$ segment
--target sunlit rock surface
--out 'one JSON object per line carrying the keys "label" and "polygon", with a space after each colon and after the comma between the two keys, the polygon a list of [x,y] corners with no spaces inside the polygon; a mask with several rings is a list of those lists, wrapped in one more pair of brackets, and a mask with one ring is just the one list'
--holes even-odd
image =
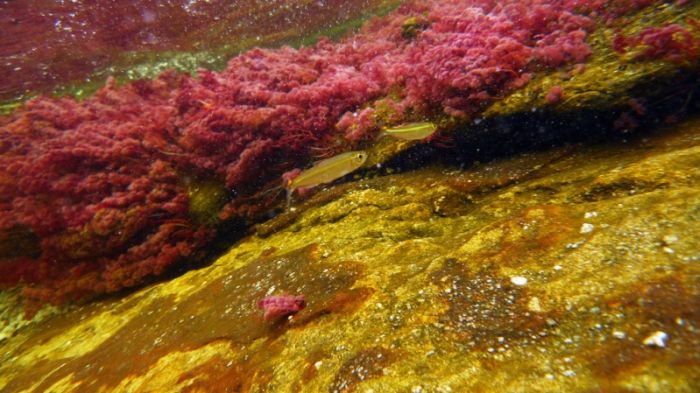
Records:
{"label": "sunlit rock surface", "polygon": [[[580,391],[689,392],[700,390],[700,186],[700,120],[692,120],[628,141],[596,146],[569,146],[465,168],[433,165],[416,171],[363,179],[323,190],[291,211],[258,227],[213,264],[117,300],[94,303],[20,330],[0,343],[0,392],[100,391],[449,392]],[[307,307],[287,319],[266,322],[255,303],[267,295],[304,295]]]}

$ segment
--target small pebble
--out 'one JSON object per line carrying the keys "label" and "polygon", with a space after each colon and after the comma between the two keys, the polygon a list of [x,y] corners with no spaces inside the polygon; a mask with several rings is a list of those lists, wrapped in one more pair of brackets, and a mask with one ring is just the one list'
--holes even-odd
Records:
{"label": "small pebble", "polygon": [[594,229],[594,225],[589,223],[583,223],[580,230],[580,233],[584,234],[592,232]]}
{"label": "small pebble", "polygon": [[598,213],[594,211],[590,211],[592,212],[585,212],[584,217],[584,218],[588,219],[589,218],[597,217]]}
{"label": "small pebble", "polygon": [[665,244],[670,245],[676,243],[679,239],[677,235],[665,235],[662,240]]}
{"label": "small pebble", "polygon": [[666,346],[666,342],[669,338],[668,334],[662,331],[656,331],[644,339],[643,344],[649,346],[653,346],[662,348]]}
{"label": "small pebble", "polygon": [[510,280],[512,284],[519,286],[523,286],[527,284],[528,280],[526,277],[520,276],[512,276]]}

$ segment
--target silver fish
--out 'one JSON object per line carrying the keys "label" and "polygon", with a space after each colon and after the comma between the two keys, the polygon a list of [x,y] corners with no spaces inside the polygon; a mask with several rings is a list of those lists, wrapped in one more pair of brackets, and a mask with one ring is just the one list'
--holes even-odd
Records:
{"label": "silver fish", "polygon": [[367,158],[367,153],[364,151],[350,151],[318,162],[312,167],[302,172],[294,178],[288,181],[286,186],[288,203],[293,192],[300,188],[307,188],[330,182],[350,173],[354,171],[363,165]]}
{"label": "silver fish", "polygon": [[409,123],[393,127],[388,127],[383,129],[383,134],[404,140],[420,140],[428,137],[437,131],[437,126],[431,122],[418,122],[414,123]]}

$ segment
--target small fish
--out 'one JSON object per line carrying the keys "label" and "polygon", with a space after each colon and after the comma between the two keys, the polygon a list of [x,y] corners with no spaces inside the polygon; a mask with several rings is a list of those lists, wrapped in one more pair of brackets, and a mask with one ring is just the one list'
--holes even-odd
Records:
{"label": "small fish", "polygon": [[409,123],[390,128],[385,126],[382,135],[389,135],[395,138],[406,140],[419,140],[427,138],[437,131],[437,126],[431,122],[417,122],[413,123]]}
{"label": "small fish", "polygon": [[278,295],[268,296],[258,301],[257,304],[258,308],[263,309],[264,313],[263,317],[265,321],[274,320],[295,314],[305,308],[306,303],[303,295],[288,295]]}
{"label": "small fish", "polygon": [[337,179],[354,171],[363,165],[367,158],[367,153],[364,151],[351,151],[318,162],[312,167],[299,173],[296,177],[289,179],[286,184],[288,205],[292,194],[296,189],[314,187],[320,184],[327,183]]}

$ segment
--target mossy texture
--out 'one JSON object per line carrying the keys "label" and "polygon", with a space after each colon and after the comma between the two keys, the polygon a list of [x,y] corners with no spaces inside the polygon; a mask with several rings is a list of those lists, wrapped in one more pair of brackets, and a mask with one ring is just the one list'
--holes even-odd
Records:
{"label": "mossy texture", "polygon": [[[21,331],[3,344],[0,391],[226,391],[324,392],[477,391],[696,391],[700,346],[698,303],[700,194],[700,121],[691,121],[633,142],[606,146],[569,148],[518,156],[464,170],[434,166],[412,172],[367,179],[321,191],[295,210],[260,226],[210,266],[144,289],[121,300],[91,304]],[[278,293],[304,294],[308,307],[287,320],[265,321],[255,304],[261,297]],[[662,348],[644,342],[657,331],[668,336]]]}

